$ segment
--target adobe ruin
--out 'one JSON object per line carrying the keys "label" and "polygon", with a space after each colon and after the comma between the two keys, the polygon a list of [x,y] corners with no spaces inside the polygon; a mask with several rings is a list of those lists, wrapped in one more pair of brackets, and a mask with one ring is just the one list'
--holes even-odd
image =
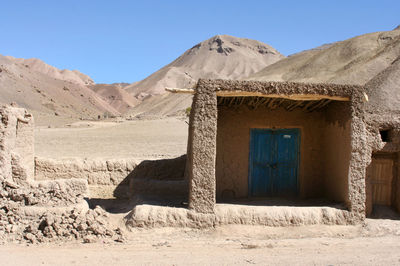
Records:
{"label": "adobe ruin", "polygon": [[94,241],[98,238],[109,238],[118,241],[122,241],[122,231],[118,228],[113,228],[107,220],[108,214],[100,208],[90,210],[85,198],[88,192],[88,181],[83,178],[77,178],[50,180],[36,180],[34,170],[34,123],[32,115],[24,109],[13,106],[0,106],[0,243],[10,241],[19,243],[24,242],[31,243],[78,239],[90,242]]}

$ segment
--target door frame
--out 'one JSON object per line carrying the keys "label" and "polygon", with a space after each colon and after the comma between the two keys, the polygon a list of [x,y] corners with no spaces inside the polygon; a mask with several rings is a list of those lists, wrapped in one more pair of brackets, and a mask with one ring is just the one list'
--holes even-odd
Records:
{"label": "door frame", "polygon": [[302,128],[300,127],[290,127],[280,128],[273,127],[269,128],[250,128],[249,133],[249,141],[248,148],[249,146],[248,167],[248,198],[256,198],[258,197],[252,195],[252,183],[251,179],[252,179],[251,173],[252,169],[252,151],[251,147],[252,141],[251,134],[252,130],[269,131],[290,130],[297,130],[298,132],[298,139],[299,137],[297,144],[298,144],[297,165],[296,184],[296,188],[295,197],[298,197],[300,192],[300,181],[299,183],[300,177],[301,166],[300,162],[301,158],[302,136]]}

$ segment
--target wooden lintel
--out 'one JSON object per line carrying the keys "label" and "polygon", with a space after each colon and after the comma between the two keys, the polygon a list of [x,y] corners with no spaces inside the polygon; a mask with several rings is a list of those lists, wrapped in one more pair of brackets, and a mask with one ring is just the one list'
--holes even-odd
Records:
{"label": "wooden lintel", "polygon": [[332,96],[328,95],[308,94],[292,94],[288,95],[272,94],[265,94],[256,92],[236,91],[217,91],[217,96],[224,97],[261,97],[278,98],[282,98],[291,100],[312,101],[327,99],[339,101],[350,101],[350,98],[345,96]]}
{"label": "wooden lintel", "polygon": [[[342,101],[350,101],[350,98],[345,96],[332,96],[328,95],[310,94],[292,94],[288,95],[272,94],[265,94],[257,92],[239,91],[217,91],[216,94],[221,97],[259,97],[278,98],[282,98],[291,100],[312,101],[327,99],[331,100]],[[195,89],[191,88],[182,89],[178,88],[165,88],[165,90],[169,92],[176,93],[195,94]]]}
{"label": "wooden lintel", "polygon": [[194,94],[195,94],[195,90],[190,88],[186,89],[174,88],[167,88],[166,86],[165,90],[169,92],[176,93]]}

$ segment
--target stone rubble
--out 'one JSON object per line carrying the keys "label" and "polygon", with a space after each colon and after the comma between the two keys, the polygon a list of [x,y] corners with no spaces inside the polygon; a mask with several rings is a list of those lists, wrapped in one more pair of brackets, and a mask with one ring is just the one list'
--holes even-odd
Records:
{"label": "stone rubble", "polygon": [[[120,242],[124,241],[124,237],[121,228],[113,228],[108,221],[109,215],[102,208],[98,206],[94,209],[90,209],[75,207],[69,207],[75,205],[80,201],[79,197],[72,198],[67,202],[60,190],[53,190],[18,188],[14,188],[9,186],[8,182],[3,182],[0,194],[0,243],[10,242],[25,243],[38,243],[71,240],[80,240],[86,243],[96,242],[101,239],[108,239]],[[27,209],[47,205],[43,210],[33,210],[34,215],[28,214]],[[60,211],[59,208],[50,206],[65,206],[70,208],[65,208]]]}

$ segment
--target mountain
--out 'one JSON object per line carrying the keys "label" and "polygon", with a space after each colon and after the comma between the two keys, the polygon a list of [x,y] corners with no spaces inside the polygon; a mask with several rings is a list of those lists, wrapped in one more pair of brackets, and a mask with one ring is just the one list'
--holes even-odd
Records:
{"label": "mountain", "polygon": [[7,103],[15,102],[20,106],[26,108],[39,114],[43,114],[77,118],[97,118],[97,116],[107,113],[117,115],[121,113],[109,104],[87,86],[94,83],[91,78],[77,71],[61,70],[49,65],[38,59],[19,59],[8,56],[4,56],[0,55],[0,103]]}
{"label": "mountain", "polygon": [[[268,45],[259,41],[241,38],[225,35],[217,35],[194,46],[185,52],[175,60],[143,80],[134,83],[124,88],[138,99],[144,102],[132,109],[128,114],[135,115],[141,114],[158,115],[163,115],[172,114],[179,111],[178,108],[190,106],[191,97],[162,95],[165,93],[165,87],[171,87],[184,88],[193,87],[199,78],[226,79],[242,79],[285,57],[275,49]],[[164,104],[155,104],[160,102]]]}
{"label": "mountain", "polygon": [[379,115],[383,111],[387,111],[400,113],[400,107],[398,104],[400,101],[400,53],[399,56],[386,68],[375,76],[368,82],[365,85],[367,93],[369,96],[369,101],[367,107],[368,111],[375,114]]}
{"label": "mountain", "polygon": [[343,83],[364,85],[371,79],[390,66],[400,55],[400,30],[394,30],[392,31],[371,33],[359,36],[346,40],[323,46],[318,49],[313,49],[301,52],[290,56],[276,63],[271,65],[252,75],[248,79],[254,80],[316,82]]}
{"label": "mountain", "polygon": [[94,84],[94,81],[88,76],[82,73],[77,70],[66,70],[68,69],[60,70],[57,68],[47,64],[41,60],[36,58],[27,59],[19,58],[15,58],[11,56],[5,56],[10,60],[18,64],[26,67],[33,71],[39,72],[53,78],[70,82],[81,85],[87,85]]}
{"label": "mountain", "polygon": [[164,87],[179,87],[181,88],[193,86],[199,78],[206,78],[239,79],[247,76],[285,57],[270,46],[259,41],[241,38],[225,35],[217,35],[194,46],[172,62],[143,80],[127,86],[126,90],[130,92],[136,97],[140,99],[149,95],[164,94]]}
{"label": "mountain", "polygon": [[127,112],[131,107],[135,106],[141,102],[134,97],[128,92],[124,89],[131,84],[127,83],[114,83],[112,84],[91,84],[87,86],[94,91],[99,95],[109,104],[116,109],[121,113]]}

